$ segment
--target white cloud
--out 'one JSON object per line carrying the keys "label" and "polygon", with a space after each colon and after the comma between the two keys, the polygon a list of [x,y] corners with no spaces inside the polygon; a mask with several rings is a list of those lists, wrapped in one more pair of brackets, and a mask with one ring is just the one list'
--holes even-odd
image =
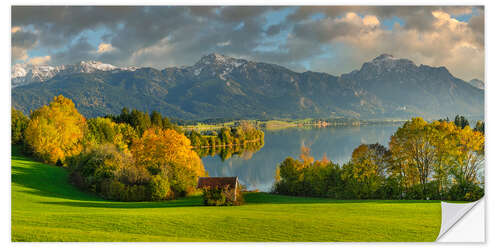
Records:
{"label": "white cloud", "polygon": [[[430,29],[424,31],[415,29],[406,29],[396,24],[391,31],[380,26],[380,22],[377,17],[368,15],[362,16],[352,12],[347,13],[344,17],[336,18],[326,18],[317,22],[311,22],[307,27],[302,27],[300,39],[316,39],[330,44],[334,48],[342,48],[335,60],[341,60],[342,64],[334,69],[321,68],[322,71],[329,71],[336,74],[348,72],[354,68],[359,68],[363,62],[368,61],[382,53],[389,53],[401,58],[409,58],[417,64],[425,64],[433,66],[445,66],[456,76],[465,80],[475,78],[484,79],[484,46],[477,38],[477,33],[467,22],[463,22],[453,18],[450,14],[443,11],[433,11]],[[343,48],[347,46],[348,50]]]}
{"label": "white cloud", "polygon": [[231,40],[227,40],[229,41],[221,42],[217,43],[218,48],[219,47],[223,47],[231,45]]}
{"label": "white cloud", "polygon": [[104,53],[110,52],[116,49],[111,45],[113,44],[105,43],[100,43],[98,46],[97,53],[101,54]]}
{"label": "white cloud", "polygon": [[21,60],[23,61],[27,59],[28,58],[27,49],[25,48],[20,47],[12,46],[11,50],[12,56],[12,60],[14,61]]}
{"label": "white cloud", "polygon": [[13,26],[11,29],[11,33],[15,33],[22,30],[23,29],[19,26]]}
{"label": "white cloud", "polygon": [[51,60],[51,56],[47,55],[47,56],[36,57],[30,58],[27,62],[27,64],[38,65],[42,65],[46,64]]}

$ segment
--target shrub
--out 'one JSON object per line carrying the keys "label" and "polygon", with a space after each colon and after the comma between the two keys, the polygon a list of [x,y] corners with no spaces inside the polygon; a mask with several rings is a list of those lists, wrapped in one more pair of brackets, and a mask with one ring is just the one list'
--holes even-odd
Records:
{"label": "shrub", "polygon": [[484,196],[484,189],[478,185],[477,184],[467,183],[463,183],[459,184],[453,184],[448,192],[447,198],[450,200],[465,201],[474,201],[478,200]]}
{"label": "shrub", "polygon": [[150,184],[149,182],[148,187],[150,194],[151,200],[164,200],[169,198],[172,197],[170,186],[167,179],[159,175],[156,175],[151,178]]}

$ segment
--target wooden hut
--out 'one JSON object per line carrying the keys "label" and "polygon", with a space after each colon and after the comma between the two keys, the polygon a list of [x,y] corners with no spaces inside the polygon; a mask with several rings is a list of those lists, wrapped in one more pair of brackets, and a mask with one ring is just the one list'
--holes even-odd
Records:
{"label": "wooden hut", "polygon": [[198,182],[197,188],[220,188],[229,187],[229,189],[231,193],[231,197],[233,201],[235,201],[237,197],[237,191],[239,183],[238,182],[238,177],[199,177]]}

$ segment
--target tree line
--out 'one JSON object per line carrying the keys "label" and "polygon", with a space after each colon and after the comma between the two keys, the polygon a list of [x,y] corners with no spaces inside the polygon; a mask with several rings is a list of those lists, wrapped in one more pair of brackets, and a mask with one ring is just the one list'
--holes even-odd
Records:
{"label": "tree line", "polygon": [[303,148],[299,159],[287,158],[277,167],[276,179],[273,191],[280,194],[307,196],[330,197],[340,199],[421,199],[444,200],[461,200],[472,201],[481,198],[484,193],[484,178],[483,174],[484,156],[484,122],[479,122],[475,129],[471,129],[461,117],[452,122],[442,120],[429,123],[421,118],[414,118],[402,125],[391,137],[388,148],[379,144],[362,144],[353,150],[350,161],[342,165],[336,164],[325,157],[319,161],[310,156],[309,149]]}
{"label": "tree line", "polygon": [[202,157],[205,156],[218,154],[223,161],[229,158],[234,154],[240,154],[246,152],[255,152],[264,146],[264,132],[251,124],[246,122],[239,122],[236,126],[230,127],[224,127],[218,130],[206,131],[201,133],[195,130],[186,131],[186,135],[190,140],[194,150]]}
{"label": "tree line", "polygon": [[120,115],[87,119],[80,114],[71,100],[60,95],[55,97],[51,103],[31,112],[28,118],[22,112],[12,109],[11,123],[12,143],[22,146],[25,152],[46,163],[62,166],[69,169],[71,182],[81,188],[98,194],[107,199],[127,201],[162,200],[184,196],[194,191],[198,177],[206,175],[202,161],[196,152],[192,150],[191,142],[177,126],[157,112],[149,114],[136,110],[123,109]]}

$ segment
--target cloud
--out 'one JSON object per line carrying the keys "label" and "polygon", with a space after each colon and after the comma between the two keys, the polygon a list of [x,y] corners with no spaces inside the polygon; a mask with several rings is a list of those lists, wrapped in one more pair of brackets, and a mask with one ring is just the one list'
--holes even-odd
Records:
{"label": "cloud", "polygon": [[104,53],[110,52],[116,49],[110,44],[108,43],[100,43],[98,46],[97,53],[101,54]]}
{"label": "cloud", "polygon": [[13,26],[11,29],[11,33],[15,33],[19,31],[21,31],[21,27],[17,26]]}
{"label": "cloud", "polygon": [[36,57],[30,58],[27,62],[27,64],[36,65],[42,65],[46,64],[51,60],[51,56],[46,55],[48,56]]}
{"label": "cloud", "polygon": [[[467,79],[473,77],[483,79],[484,69],[484,8],[473,6],[306,6],[299,7],[247,6],[198,6],[190,7],[174,6],[76,6],[71,7],[57,6],[13,6],[12,11],[12,62],[29,60],[29,51],[36,49],[51,56],[50,64],[72,63],[82,60],[98,60],[121,66],[150,66],[158,68],[180,65],[192,65],[203,55],[213,52],[260,61],[275,63],[297,70],[322,71],[335,74],[344,73],[360,67],[362,63],[382,53],[390,53],[396,56],[410,58],[416,62],[448,67],[452,73]],[[467,22],[458,21],[454,16],[473,15]],[[400,22],[392,25],[394,17]]]}
{"label": "cloud", "polygon": [[295,27],[293,31],[296,39],[308,40],[310,44],[318,41],[332,47],[338,54],[336,59],[343,62],[330,69],[319,67],[328,72],[338,74],[348,72],[354,68],[359,68],[363,62],[370,60],[382,53],[391,53],[398,57],[413,59],[417,63],[427,64],[434,66],[445,66],[455,75],[467,80],[476,77],[483,79],[484,75],[484,45],[481,40],[477,39],[479,31],[468,23],[457,20],[448,13],[441,10],[433,10],[430,14],[427,27],[423,31],[416,28],[409,29],[396,24],[391,31],[380,26],[380,22],[376,16],[367,15],[363,17],[359,14],[350,11],[343,16],[334,18],[329,17],[319,20],[303,22]]}
{"label": "cloud", "polygon": [[28,58],[28,51],[36,46],[37,42],[37,34],[29,31],[24,31],[20,26],[14,26],[11,30],[11,48],[12,58],[14,62],[19,60],[23,61]]}
{"label": "cloud", "polygon": [[27,49],[17,47],[13,46],[12,45],[11,52],[11,53],[13,61],[23,60],[21,61],[23,61],[27,59],[28,58]]}
{"label": "cloud", "polygon": [[217,46],[222,47],[223,47],[231,45],[231,40],[226,40],[228,41],[222,42],[217,43]]}

